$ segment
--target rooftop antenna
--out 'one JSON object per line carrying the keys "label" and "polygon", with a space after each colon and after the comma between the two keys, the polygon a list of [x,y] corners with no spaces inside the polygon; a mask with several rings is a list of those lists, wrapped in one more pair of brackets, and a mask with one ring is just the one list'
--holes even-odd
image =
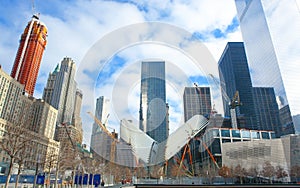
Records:
{"label": "rooftop antenna", "polygon": [[32,0],[32,15],[36,14],[35,13],[35,9],[34,0]]}
{"label": "rooftop antenna", "polygon": [[32,0],[32,16],[33,14],[32,18],[34,18],[38,20],[39,20],[40,13],[36,13],[35,7],[34,0]]}

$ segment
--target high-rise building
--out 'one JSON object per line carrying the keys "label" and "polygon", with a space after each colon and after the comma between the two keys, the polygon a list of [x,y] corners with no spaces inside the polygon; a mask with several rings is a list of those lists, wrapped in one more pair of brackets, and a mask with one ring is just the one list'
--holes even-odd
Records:
{"label": "high-rise building", "polygon": [[75,76],[75,63],[70,57],[65,57],[62,61],[60,67],[56,67],[54,71],[49,76],[46,87],[43,94],[43,99],[51,105],[58,110],[57,120],[57,124],[69,122],[71,124],[72,120],[74,109],[76,93],[76,88],[77,84],[74,78]]}
{"label": "high-rise building", "polygon": [[32,105],[32,109],[33,119],[31,122],[30,130],[46,137],[50,139],[54,139],[55,130],[56,126],[57,113],[57,109],[56,109],[47,103],[43,100],[39,99],[34,99]]}
{"label": "high-rise building", "polygon": [[[292,116],[295,116],[300,113],[300,90],[298,89],[300,86],[298,79],[300,73],[299,58],[300,43],[294,41],[300,41],[300,36],[296,33],[300,33],[300,21],[299,6],[297,1],[283,0],[267,1],[269,0],[235,0],[239,20],[248,60],[253,84],[254,87],[273,87],[275,90],[275,94],[280,108],[289,108]],[[293,124],[283,124],[283,131],[294,129]],[[283,134],[289,134],[284,132],[283,132]]]}
{"label": "high-rise building", "polygon": [[254,87],[253,88],[253,93],[254,97],[253,97],[255,105],[255,108],[257,120],[259,124],[259,130],[265,130],[274,131],[277,137],[281,136],[282,127],[280,122],[279,115],[279,111],[275,95],[274,88]]}
{"label": "high-rise building", "polygon": [[1,118],[8,121],[12,123],[20,123],[20,122],[22,115],[21,115],[24,109],[22,109],[22,102],[21,98],[23,97],[23,93],[24,85],[21,84],[14,79],[6,73],[0,67],[0,94],[1,92],[0,99],[0,118]]}
{"label": "high-rise building", "polygon": [[208,87],[185,87],[183,98],[184,112],[184,119],[185,123],[187,121],[195,115],[201,114],[202,115],[208,117],[211,111],[211,101],[210,88]]}
{"label": "high-rise building", "polygon": [[[112,140],[100,127],[96,122],[94,122],[92,130],[91,139],[91,151],[94,152],[98,153],[101,157],[107,160],[111,159],[110,158],[110,155]],[[107,124],[107,119],[109,115],[110,100],[103,96],[98,97],[96,103],[95,117],[99,120],[106,126]]]}
{"label": "high-rise building", "polygon": [[72,125],[74,125],[79,131],[80,129],[81,135],[81,139],[82,141],[83,137],[82,122],[80,114],[81,110],[82,102],[82,96],[83,98],[82,90],[81,92],[78,88],[76,91],[75,99],[74,110],[72,120]]}
{"label": "high-rise building", "polygon": [[24,90],[31,96],[33,96],[34,91],[38,74],[43,53],[45,49],[47,42],[47,28],[44,23],[42,23],[37,15],[33,15],[32,19],[28,24],[23,33],[20,40],[20,44],[17,53],[15,61],[12,69],[11,76],[25,86]]}
{"label": "high-rise building", "polygon": [[59,65],[58,63],[55,69],[52,73],[49,73],[49,74],[46,87],[44,89],[43,96],[43,100],[50,104],[51,104],[52,94],[53,94],[55,83],[57,73],[58,74],[60,66]]}
{"label": "high-rise building", "polygon": [[151,137],[158,142],[166,141],[167,135],[167,130],[166,119],[167,115],[166,94],[165,69],[165,61],[146,61],[142,62],[141,71],[141,82],[140,105],[140,120],[139,125],[140,123],[140,129],[145,132]]}
{"label": "high-rise building", "polygon": [[[242,127],[238,124],[238,128],[258,129],[258,124],[256,119],[254,105],[252,89],[252,85],[246,56],[243,43],[241,42],[229,42],[226,46],[223,53],[220,58],[218,65],[219,72],[222,90],[222,92],[226,92],[225,96],[226,94],[232,100],[237,90],[239,93],[239,97],[242,105],[237,107],[236,108],[237,117],[244,117],[247,124],[242,124],[246,127]],[[223,101],[224,113],[226,117],[230,116],[230,111],[228,103],[231,102],[226,100],[223,93]]]}
{"label": "high-rise building", "polygon": [[279,116],[282,127],[282,135],[293,134],[295,133],[294,125],[290,110],[289,106],[287,105],[279,109]]}
{"label": "high-rise building", "polygon": [[[211,112],[211,101],[210,88],[208,87],[201,87],[195,86],[197,87],[185,87],[183,96],[184,114],[184,121],[186,122],[194,116],[199,114],[204,116],[208,118]],[[191,152],[192,160],[192,165],[190,164],[189,157],[190,157],[188,153],[185,154],[185,165],[189,167],[190,169],[194,169],[196,174],[199,174],[200,159],[199,154],[199,147],[200,143],[197,139],[192,139],[189,143],[189,147]],[[183,148],[179,154],[181,158],[184,153],[185,153]]]}
{"label": "high-rise building", "polygon": [[[52,107],[48,104],[39,99],[35,99],[31,96],[23,95],[24,85],[14,79],[6,73],[0,68],[0,143],[7,132],[13,133],[14,130],[18,135],[23,134],[29,138],[32,138],[28,147],[25,152],[26,158],[26,162],[23,166],[24,170],[29,169],[36,169],[38,155],[42,160],[48,159],[47,151],[52,150],[54,154],[57,154],[59,150],[59,142],[53,141],[53,136],[55,125],[56,114],[57,110]],[[1,173],[7,173],[9,165],[9,155],[4,150],[0,150],[0,160],[1,158],[0,169]],[[46,169],[44,164],[40,163],[39,166],[40,170]]]}

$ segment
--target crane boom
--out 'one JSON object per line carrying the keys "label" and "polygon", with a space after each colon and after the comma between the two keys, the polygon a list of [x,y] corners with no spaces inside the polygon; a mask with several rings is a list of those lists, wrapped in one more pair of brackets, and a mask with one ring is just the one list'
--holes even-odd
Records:
{"label": "crane boom", "polygon": [[115,139],[114,135],[105,127],[99,119],[94,116],[91,112],[87,112],[94,120],[100,127],[104,132],[112,138]]}
{"label": "crane boom", "polygon": [[115,162],[115,156],[116,148],[116,144],[118,141],[116,135],[116,133],[114,132],[112,133],[109,131],[107,129],[98,118],[95,117],[91,112],[87,112],[94,120],[107,135],[111,138],[112,138],[112,142],[111,146],[110,157],[111,162]]}
{"label": "crane boom", "polygon": [[211,74],[208,75],[213,79],[215,83],[220,85],[221,91],[221,93],[224,98],[228,103],[230,108],[230,112],[232,128],[237,128],[237,122],[236,111],[235,109],[236,107],[241,105],[240,99],[239,97],[239,93],[240,92],[236,91],[232,99],[229,98],[224,89],[225,85],[225,83],[222,83]]}

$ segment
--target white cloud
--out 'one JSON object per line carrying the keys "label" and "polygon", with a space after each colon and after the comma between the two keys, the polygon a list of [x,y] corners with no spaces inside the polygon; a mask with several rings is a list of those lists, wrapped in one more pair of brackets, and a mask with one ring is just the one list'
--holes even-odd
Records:
{"label": "white cloud", "polygon": [[[233,33],[222,39],[215,39],[210,32],[215,29],[219,28],[224,31],[231,22],[236,13],[233,0],[227,0],[222,1],[216,0],[207,0],[203,1],[193,0],[186,3],[186,1],[152,1],[136,2],[141,6],[147,6],[148,12],[140,11],[134,4],[122,3],[111,1],[80,1],[70,4],[64,4],[65,9],[63,15],[54,15],[50,12],[46,14],[41,13],[41,20],[48,26],[48,42],[41,65],[38,79],[38,83],[46,85],[46,80],[48,75],[61,60],[66,56],[71,57],[80,68],[83,59],[90,48],[102,37],[115,30],[131,24],[142,22],[146,20],[155,21],[160,21],[174,25],[190,32],[199,32],[207,36],[207,40],[205,44],[212,53],[215,59],[218,59],[225,46],[226,41],[240,38],[239,31]],[[120,53],[127,61],[133,63],[146,58],[160,58],[176,65],[178,69],[184,72],[184,74],[193,76],[201,74],[199,68],[186,56],[179,51],[173,49],[162,45],[147,45],[143,44],[138,48],[132,48],[132,50],[125,50]],[[28,9],[27,12],[20,15],[19,12],[13,19],[15,23],[13,29],[1,24],[2,36],[0,42],[0,55],[1,61],[8,72],[12,65],[18,45],[18,41],[23,30],[30,17],[24,18],[24,14],[30,15]],[[101,95],[111,97],[112,87],[109,83],[99,88],[87,84],[95,81],[86,75],[81,74],[77,76],[81,89],[84,90],[82,114],[85,140],[90,140],[90,134],[92,121],[90,117],[86,115],[86,111],[90,111],[94,112],[95,98]],[[130,92],[128,96],[123,96],[117,99],[115,104],[127,100],[132,116],[136,116],[139,103],[136,99],[139,89],[137,78],[141,77],[138,69],[133,72],[124,73],[129,79],[117,84],[121,91],[126,88],[127,84],[131,84]],[[174,76],[167,86],[169,101],[182,100],[182,90],[178,89],[174,91],[174,88],[179,88],[189,84],[188,80],[183,82],[184,77]],[[152,36],[158,38],[178,42],[183,38],[165,29],[159,36]],[[182,110],[174,109],[182,104],[171,104],[170,113],[173,119],[177,121],[181,121],[182,115]],[[104,54],[114,47],[119,41],[112,40],[100,51],[94,52],[96,55],[102,53]],[[137,37],[130,33],[126,33],[123,38],[118,38],[118,40],[131,41],[133,37]],[[114,84],[113,80],[117,79],[122,70],[118,70],[109,81]],[[36,91],[36,97],[41,97],[43,91]],[[87,66],[89,71],[95,71],[92,64]],[[175,123],[171,121],[172,127],[176,127]],[[25,19],[16,19],[18,15]],[[176,74],[175,69],[172,69],[172,73]],[[10,39],[14,38],[15,44]],[[126,115],[122,111],[121,116]]]}

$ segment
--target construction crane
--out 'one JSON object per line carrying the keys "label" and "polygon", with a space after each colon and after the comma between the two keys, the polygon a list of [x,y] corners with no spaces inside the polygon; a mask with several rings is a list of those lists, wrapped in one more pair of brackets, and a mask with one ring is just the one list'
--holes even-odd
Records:
{"label": "construction crane", "polygon": [[240,92],[236,91],[232,99],[229,98],[224,89],[225,85],[224,87],[225,84],[222,85],[220,81],[217,79],[211,74],[208,75],[213,79],[216,84],[220,85],[221,91],[221,93],[223,97],[228,104],[230,109],[230,113],[232,128],[236,129],[237,127],[237,123],[236,110],[235,110],[237,106],[241,106],[242,104],[239,97],[239,93]]}
{"label": "construction crane", "polygon": [[[215,115],[217,112],[215,108],[215,106],[214,104],[210,111],[209,117],[207,118],[209,118]],[[200,89],[199,88],[197,83],[194,83],[194,85],[197,90],[199,94],[200,95],[201,93]],[[207,106],[208,106],[207,102],[205,99],[206,105]],[[199,97],[200,100],[200,96],[199,95]]]}
{"label": "construction crane", "polygon": [[111,114],[108,114],[104,122],[103,121],[103,126],[105,126],[107,122],[110,115]]}
{"label": "construction crane", "polygon": [[[216,166],[219,170],[220,168],[215,159],[213,155],[210,151],[206,144],[199,138],[198,140],[200,141],[208,153],[213,162]],[[212,114],[216,113],[216,110],[213,108],[215,107],[211,108],[211,109],[210,115],[214,115]],[[200,90],[197,84],[195,82],[194,85],[198,91],[199,95],[200,94]]]}
{"label": "construction crane", "polygon": [[[117,134],[114,129],[113,133],[112,131],[111,133],[106,127],[106,126],[103,125],[101,121],[90,112],[87,112],[94,120],[100,127],[112,140],[110,155],[110,161],[114,163],[115,161],[116,144],[118,141],[119,143]],[[106,119],[105,123],[107,121]]]}

